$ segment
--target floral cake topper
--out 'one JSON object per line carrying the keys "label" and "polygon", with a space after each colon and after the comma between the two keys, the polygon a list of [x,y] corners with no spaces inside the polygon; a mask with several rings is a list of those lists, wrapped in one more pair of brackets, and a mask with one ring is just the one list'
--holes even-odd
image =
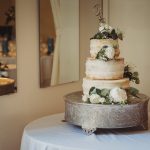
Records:
{"label": "floral cake topper", "polygon": [[103,16],[103,10],[102,6],[103,4],[101,1],[101,4],[96,4],[92,7],[94,8],[96,12],[95,14],[98,18],[99,20],[99,32],[94,35],[91,39],[111,39],[115,40],[118,39],[123,40],[123,33],[118,29],[116,29],[112,27],[107,24],[105,18]]}

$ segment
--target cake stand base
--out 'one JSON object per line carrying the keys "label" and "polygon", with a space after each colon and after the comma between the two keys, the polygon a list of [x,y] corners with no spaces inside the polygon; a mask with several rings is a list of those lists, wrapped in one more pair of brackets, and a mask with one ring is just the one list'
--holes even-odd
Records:
{"label": "cake stand base", "polygon": [[135,97],[131,96],[128,101],[129,101],[129,104],[123,105],[110,105],[94,104],[84,103],[82,100],[82,92],[80,91],[78,92],[71,93],[65,96],[65,120],[69,123],[74,125],[81,126],[84,132],[88,134],[91,134],[97,130],[97,128],[113,129],[122,128],[137,127],[141,127],[141,129],[147,130],[148,128],[148,105],[149,97],[143,94],[139,94],[138,97]]}

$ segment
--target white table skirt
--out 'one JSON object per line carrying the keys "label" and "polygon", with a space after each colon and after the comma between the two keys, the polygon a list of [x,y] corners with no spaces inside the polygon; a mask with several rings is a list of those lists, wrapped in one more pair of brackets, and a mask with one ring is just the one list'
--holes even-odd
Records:
{"label": "white table skirt", "polygon": [[56,115],[48,116],[34,121],[29,124],[25,127],[22,139],[21,148],[21,150],[150,150],[150,129],[146,131],[116,130],[102,130],[102,132],[88,136],[83,133],[81,129],[81,128],[71,125],[62,121],[64,117],[64,114],[58,114]]}

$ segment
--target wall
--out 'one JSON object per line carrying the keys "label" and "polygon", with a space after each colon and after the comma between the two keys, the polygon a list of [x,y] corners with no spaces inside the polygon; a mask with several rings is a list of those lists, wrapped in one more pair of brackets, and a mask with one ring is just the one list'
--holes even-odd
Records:
{"label": "wall", "polygon": [[81,90],[82,77],[84,76],[84,63],[86,58],[89,53],[89,38],[97,31],[98,27],[98,21],[95,16],[91,6],[91,0],[80,0],[80,81],[74,83],[66,84],[59,86],[40,89],[39,86],[39,42],[38,17],[38,7],[37,0],[16,0],[16,8],[17,42],[17,50],[18,84],[18,91],[16,94],[8,95],[0,97],[0,150],[19,150],[22,133],[24,128],[26,124],[33,120],[46,115],[63,112],[64,110],[64,106],[63,95],[70,92]]}

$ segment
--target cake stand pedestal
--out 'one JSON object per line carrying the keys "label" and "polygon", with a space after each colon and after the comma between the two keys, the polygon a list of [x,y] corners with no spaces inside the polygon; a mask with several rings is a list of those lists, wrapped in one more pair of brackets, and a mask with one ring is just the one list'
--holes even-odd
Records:
{"label": "cake stand pedestal", "polygon": [[87,134],[91,134],[96,131],[97,128],[113,129],[118,128],[139,127],[140,127],[145,130],[149,129],[148,128],[148,105],[149,97],[143,94],[138,94],[138,97],[133,97],[132,95],[129,99],[129,104],[125,105],[110,105],[94,104],[84,103],[82,100],[82,91],[77,91],[79,92],[74,92],[67,95],[65,95],[65,120],[69,123],[74,125],[81,126],[82,128]]}

